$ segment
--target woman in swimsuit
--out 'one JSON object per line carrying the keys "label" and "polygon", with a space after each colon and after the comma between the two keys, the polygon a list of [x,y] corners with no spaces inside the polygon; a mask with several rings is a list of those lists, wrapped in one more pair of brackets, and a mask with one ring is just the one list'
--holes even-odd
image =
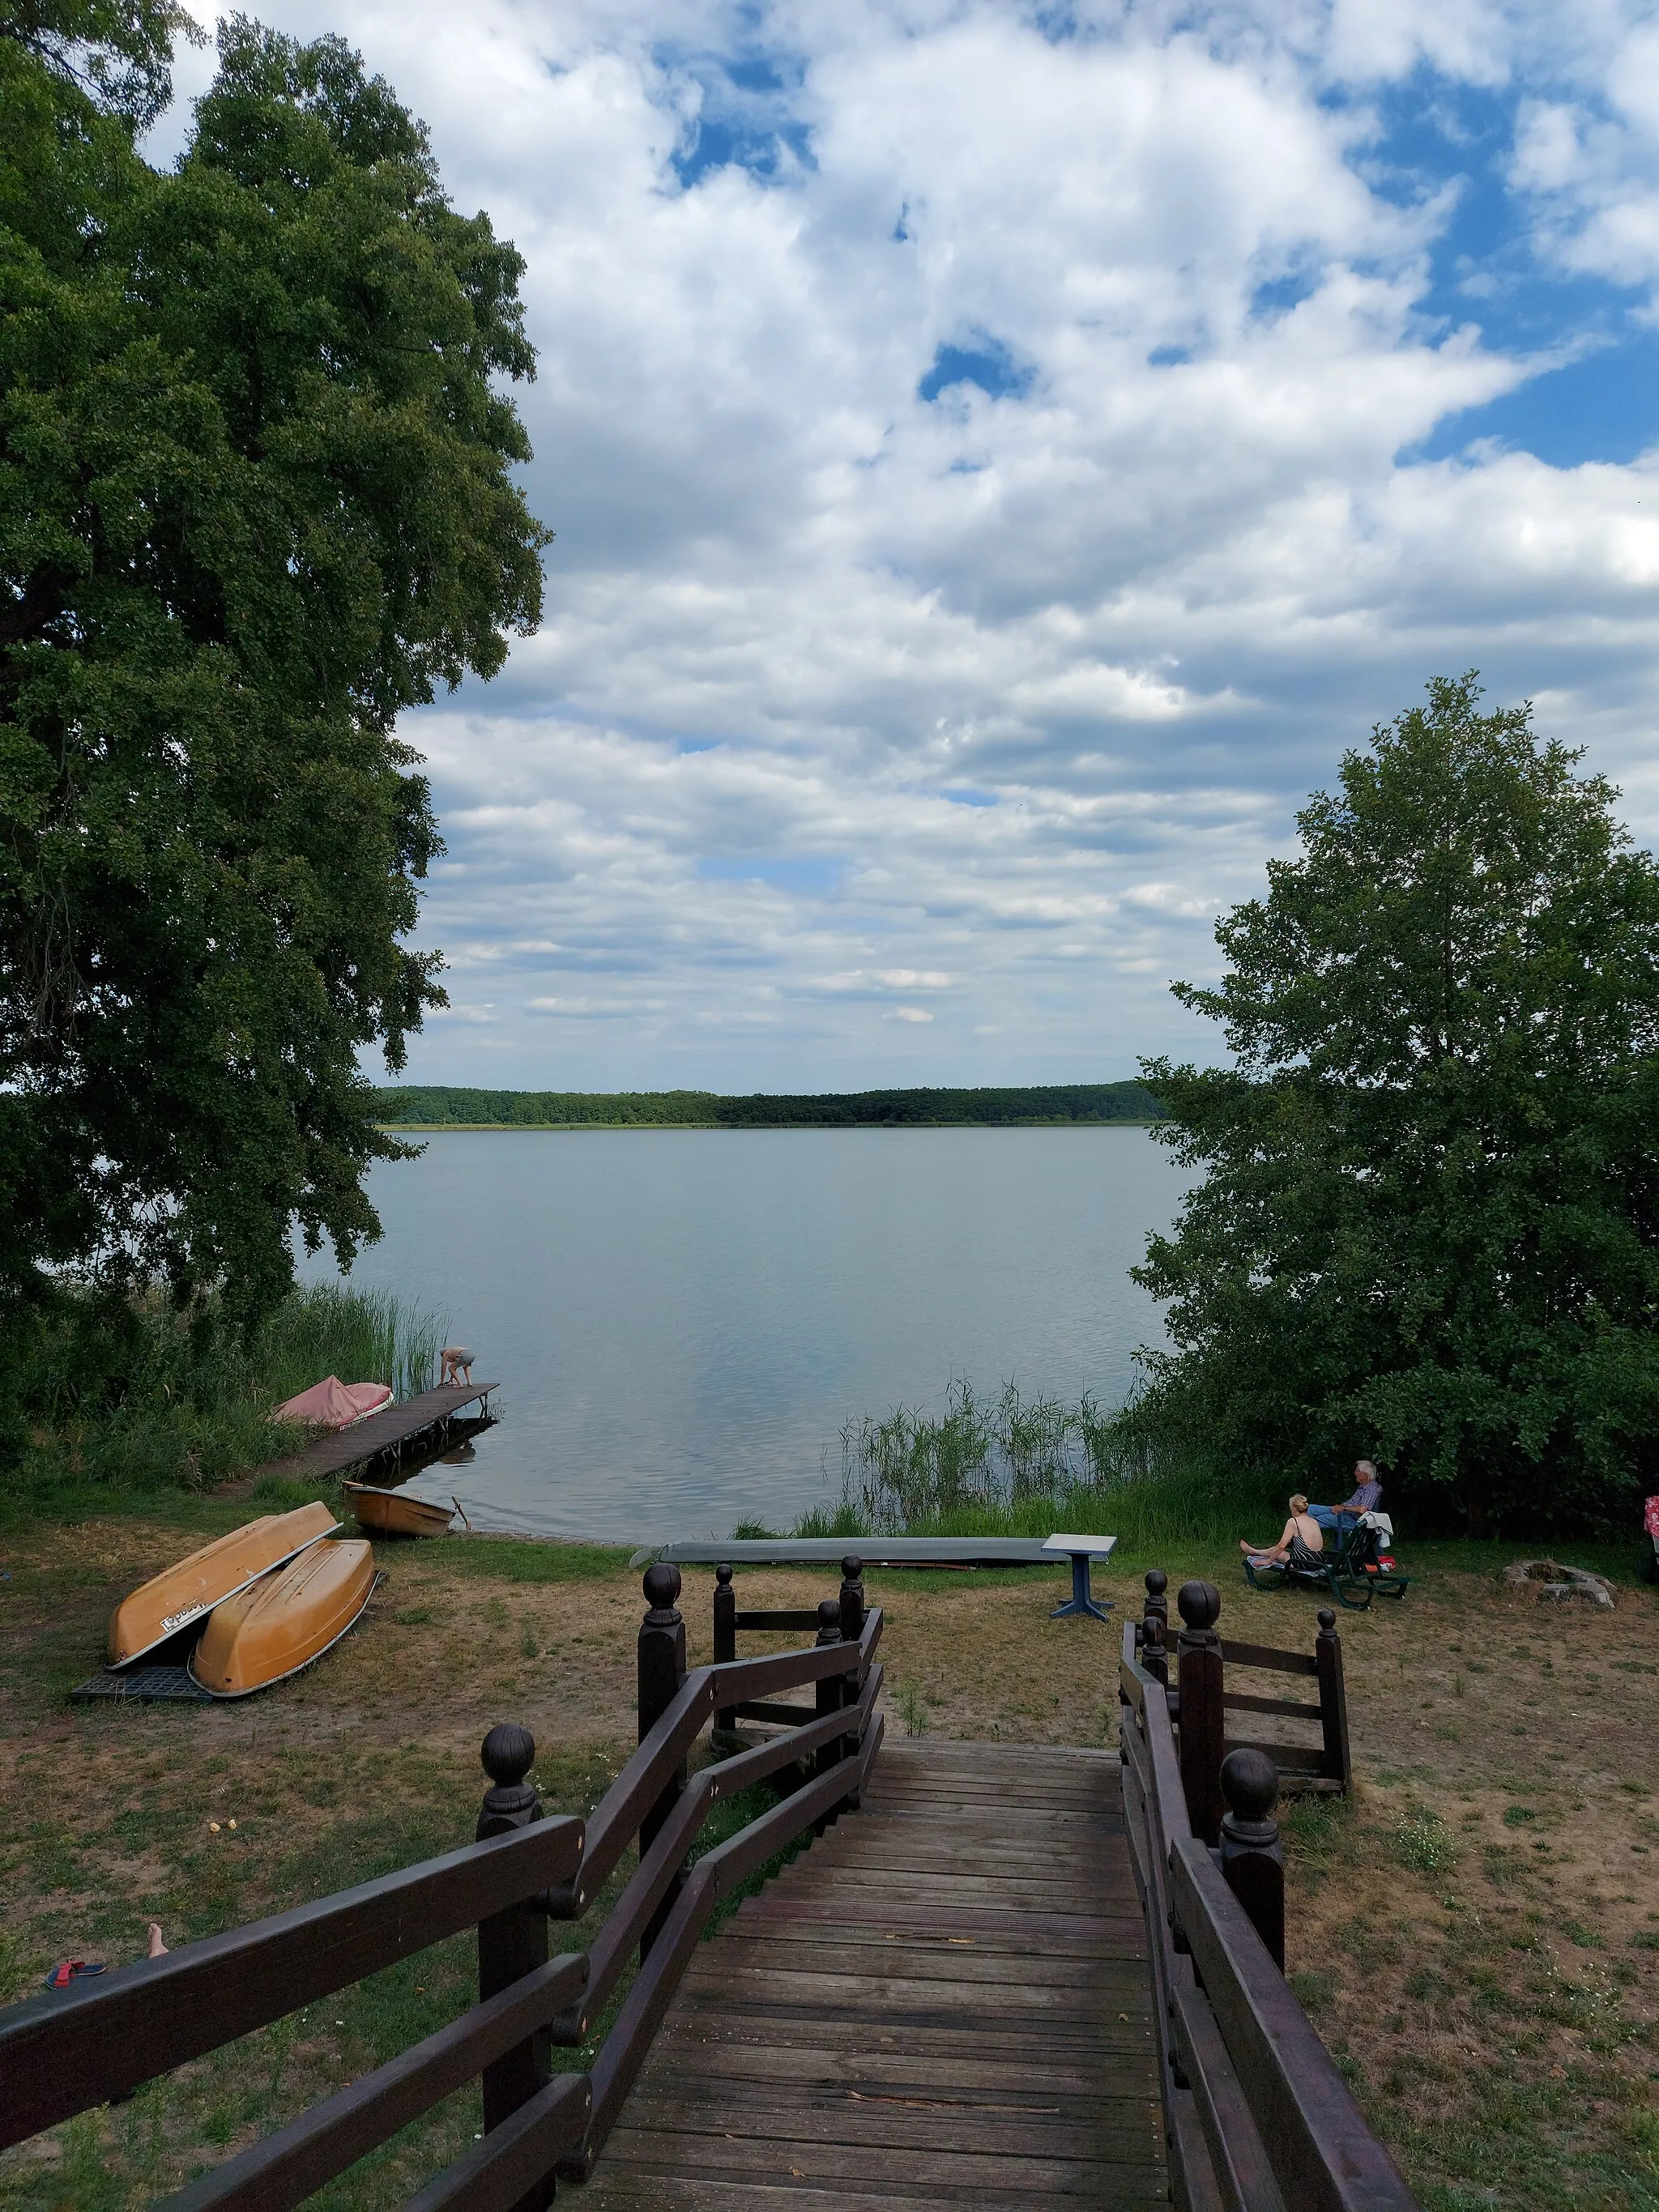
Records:
{"label": "woman in swimsuit", "polygon": [[1290,1517],[1277,1544],[1270,1547],[1258,1547],[1241,1539],[1241,1549],[1253,1566],[1291,1566],[1316,1565],[1323,1547],[1323,1531],[1309,1512],[1307,1497],[1298,1492],[1289,1498]]}

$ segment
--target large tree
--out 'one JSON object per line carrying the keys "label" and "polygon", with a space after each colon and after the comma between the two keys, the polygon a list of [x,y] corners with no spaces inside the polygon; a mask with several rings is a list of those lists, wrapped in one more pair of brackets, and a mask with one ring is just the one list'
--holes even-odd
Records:
{"label": "large tree", "polygon": [[1428,699],[1344,758],[1335,793],[1316,795],[1300,816],[1301,857],[1269,863],[1267,896],[1232,909],[1216,927],[1227,968],[1218,988],[1175,986],[1182,1002],[1223,1023],[1235,1065],[1217,1070],[1147,1062],[1143,1073],[1174,1118],[1158,1133],[1201,1174],[1170,1236],[1153,1237],[1137,1278],[1170,1306],[1170,1349],[1152,1354],[1142,1418],[1175,1425],[1220,1455],[1297,1476],[1316,1496],[1339,1486],[1356,1452],[1373,1457],[1414,1518],[1515,1532],[1629,1526],[1629,1501],[1659,1473],[1659,870],[1618,823],[1609,784],[1575,772],[1579,755],[1535,736],[1528,706],[1484,714],[1474,677],[1431,683]]}
{"label": "large tree", "polygon": [[141,159],[134,137],[167,103],[171,41],[187,19],[166,0],[0,0],[0,1291],[27,1294],[67,1266],[112,1282],[162,1279],[252,1313],[287,1286],[291,1224],[349,1255],[377,1226],[361,1184],[367,1164],[400,1148],[377,1133],[358,1054],[378,1044],[392,1068],[438,990],[435,959],[407,949],[420,879],[438,845],[426,787],[397,721],[469,670],[488,678],[540,614],[542,530],[512,478],[530,448],[501,381],[532,374],[513,247],[448,205],[422,129],[337,39],[302,46],[237,18],[220,27],[218,75],[173,170]]}

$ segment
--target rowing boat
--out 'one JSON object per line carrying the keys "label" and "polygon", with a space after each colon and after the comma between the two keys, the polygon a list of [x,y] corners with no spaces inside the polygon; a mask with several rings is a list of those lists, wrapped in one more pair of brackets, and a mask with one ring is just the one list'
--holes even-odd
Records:
{"label": "rowing boat", "polygon": [[192,1678],[213,1696],[225,1698],[242,1697],[293,1674],[321,1656],[354,1625],[368,1601],[375,1582],[371,1546],[360,1539],[317,1544],[282,1569],[216,1608],[189,1663]]}
{"label": "rowing boat", "polygon": [[131,1594],[112,1613],[107,1646],[112,1668],[124,1668],[329,1534],[338,1525],[329,1508],[319,1501],[287,1513],[258,1518],[186,1557]]}
{"label": "rowing boat", "polygon": [[396,1490],[347,1481],[340,1486],[360,1527],[383,1534],[434,1537],[447,1532],[453,1517],[453,1508]]}

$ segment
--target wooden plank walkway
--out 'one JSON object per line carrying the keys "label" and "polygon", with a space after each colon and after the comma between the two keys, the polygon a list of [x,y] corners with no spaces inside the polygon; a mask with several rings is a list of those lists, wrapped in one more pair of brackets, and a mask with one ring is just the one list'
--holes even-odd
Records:
{"label": "wooden plank walkway", "polygon": [[325,1480],[396,1449],[441,1425],[466,1407],[485,1399],[498,1385],[460,1383],[437,1387],[386,1407],[345,1431],[316,1438],[295,1455],[269,1463],[222,1487],[216,1494],[228,1498],[250,1495],[256,1483],[268,1476],[303,1482]]}
{"label": "wooden plank walkway", "polygon": [[911,2212],[957,2203],[1033,2212],[1044,2203],[1131,2207],[1168,2201],[1145,1931],[1128,1858],[1115,1754],[1047,1747],[906,1741],[884,1746],[864,1808],[840,1820],[701,1948],[582,2198],[592,2212]]}

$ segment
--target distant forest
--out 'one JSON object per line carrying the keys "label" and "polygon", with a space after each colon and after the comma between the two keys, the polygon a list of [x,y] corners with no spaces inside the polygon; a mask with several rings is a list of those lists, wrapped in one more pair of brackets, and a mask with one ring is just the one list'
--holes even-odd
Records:
{"label": "distant forest", "polygon": [[724,1096],[696,1091],[613,1094],[508,1091],[416,1085],[381,1088],[375,1093],[378,1118],[387,1125],[424,1127],[832,1127],[1055,1125],[1146,1121],[1164,1118],[1154,1095],[1137,1080],[1113,1084],[950,1089],[884,1090],[852,1094]]}

